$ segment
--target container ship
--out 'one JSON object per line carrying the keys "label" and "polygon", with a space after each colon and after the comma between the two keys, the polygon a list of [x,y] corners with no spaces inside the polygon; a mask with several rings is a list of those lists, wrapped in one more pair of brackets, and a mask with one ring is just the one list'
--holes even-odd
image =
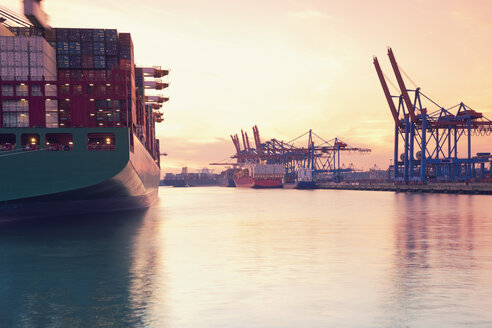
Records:
{"label": "container ship", "polygon": [[155,136],[155,124],[163,120],[160,108],[168,99],[160,95],[146,95],[148,89],[162,90],[169,85],[160,79],[169,73],[159,67],[137,67],[134,62],[133,42],[130,33],[120,33],[115,29],[50,28],[46,23],[46,15],[42,10],[39,0],[24,0],[24,17],[0,6],[0,170],[3,174],[0,191],[0,221],[21,218],[122,210],[148,207],[156,200],[160,177],[160,162],[159,141]]}
{"label": "container ship", "polygon": [[183,166],[181,173],[177,174],[170,173],[166,173],[164,179],[161,180],[160,185],[162,186],[185,187],[194,187],[217,186],[225,186],[226,182],[222,180],[222,175],[214,174],[208,169],[204,168],[197,173],[188,173],[188,168]]}
{"label": "container ship", "polygon": [[234,180],[236,187],[259,188],[283,188],[284,166],[277,164],[245,164],[242,168],[236,171],[234,175]]}

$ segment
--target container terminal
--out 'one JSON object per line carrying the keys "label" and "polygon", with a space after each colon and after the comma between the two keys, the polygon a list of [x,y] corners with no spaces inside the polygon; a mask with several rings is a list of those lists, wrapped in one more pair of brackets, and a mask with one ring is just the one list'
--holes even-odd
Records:
{"label": "container terminal", "polygon": [[[344,167],[341,163],[341,153],[346,152],[352,152],[364,154],[371,152],[369,148],[350,146],[339,138],[334,138],[330,140],[326,140],[311,130],[287,142],[273,138],[265,142],[261,142],[258,126],[254,126],[252,130],[254,139],[254,145],[250,140],[247,132],[241,130],[241,141],[237,134],[231,136],[236,152],[231,158],[235,163],[211,163],[211,165],[232,165],[233,179],[237,187],[268,188],[282,188],[313,189],[319,187],[320,183],[326,181],[341,182],[348,173],[355,173],[354,167]],[[301,140],[306,143],[300,144]]]}
{"label": "container terminal", "polygon": [[[268,180],[276,179],[284,187],[365,190],[380,190],[414,192],[463,193],[492,194],[491,152],[472,153],[472,137],[480,137],[489,136],[492,132],[492,121],[480,112],[461,102],[448,108],[440,105],[424,93],[421,88],[407,89],[403,76],[392,49],[388,47],[388,57],[397,81],[396,87],[383,72],[376,56],[373,63],[395,124],[394,133],[394,153],[393,164],[386,170],[373,169],[365,173],[358,173],[351,168],[340,168],[340,152],[346,150],[350,151],[367,152],[371,150],[349,146],[338,138],[327,141],[312,132],[308,130],[309,140],[306,148],[295,147],[292,143],[302,135],[288,143],[274,139],[261,144],[257,127],[252,128],[256,147],[251,147],[247,133],[241,131],[243,150],[238,135],[231,136],[236,150],[236,175],[257,178],[251,166],[263,163],[283,166],[284,172],[282,177],[265,175]],[[387,80],[399,94],[393,96],[390,92]],[[315,135],[323,142],[316,146],[312,140]],[[460,157],[459,152],[465,150],[465,156]]]}
{"label": "container terminal", "polygon": [[148,91],[166,89],[169,84],[162,81],[169,71],[158,67],[139,67],[135,65],[134,47],[130,33],[120,33],[116,29],[84,28],[57,28],[49,26],[40,1],[24,0],[24,16],[0,6],[0,171],[9,173],[3,175],[0,193],[0,219],[14,219],[18,217],[71,214],[77,212],[109,211],[150,206],[156,199],[160,176],[159,140],[155,137],[155,124],[163,121],[163,114],[158,110],[169,98]]}

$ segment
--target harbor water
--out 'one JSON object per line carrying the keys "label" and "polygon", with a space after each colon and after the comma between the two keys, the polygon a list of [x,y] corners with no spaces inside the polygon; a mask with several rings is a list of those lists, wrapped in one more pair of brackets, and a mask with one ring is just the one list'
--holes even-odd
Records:
{"label": "harbor water", "polygon": [[0,327],[356,327],[492,327],[492,196],[472,195],[411,194],[387,192],[329,190],[260,190],[212,187],[180,188],[161,187],[159,203],[146,211],[84,217],[77,216],[26,222],[0,224]]}

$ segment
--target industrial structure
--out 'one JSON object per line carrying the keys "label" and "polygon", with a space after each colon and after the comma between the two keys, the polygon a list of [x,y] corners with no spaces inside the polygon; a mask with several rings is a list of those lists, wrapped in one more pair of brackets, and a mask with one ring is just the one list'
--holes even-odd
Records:
{"label": "industrial structure", "polygon": [[[315,177],[321,178],[321,173],[329,173],[335,182],[339,182],[341,177],[341,173],[350,171],[352,168],[345,168],[341,166],[341,152],[351,152],[366,153],[371,151],[369,148],[353,147],[338,138],[326,140],[310,130],[288,142],[278,140],[274,138],[262,143],[259,132],[258,127],[253,126],[254,147],[250,142],[247,132],[241,131],[242,147],[240,139],[238,135],[230,135],[236,150],[236,154],[231,157],[237,160],[237,164],[253,163],[278,164],[284,165],[285,169],[285,182],[296,181],[298,173],[300,169],[308,169],[315,179]],[[307,137],[307,144],[304,146],[296,146],[295,143]]]}
{"label": "industrial structure", "polygon": [[[388,56],[398,84],[399,95],[391,95],[384,74],[376,57],[372,59],[395,124],[394,137],[394,154],[393,177],[395,183],[403,183],[407,184],[416,183],[420,184],[430,182],[487,181],[490,177],[491,153],[478,153],[472,156],[472,135],[479,136],[489,135],[492,131],[492,121],[462,102],[449,108],[445,108],[424,94],[420,88],[407,89],[401,73],[401,69],[396,61],[393,51],[389,47]],[[459,151],[465,149],[466,154],[463,158],[458,156]]]}

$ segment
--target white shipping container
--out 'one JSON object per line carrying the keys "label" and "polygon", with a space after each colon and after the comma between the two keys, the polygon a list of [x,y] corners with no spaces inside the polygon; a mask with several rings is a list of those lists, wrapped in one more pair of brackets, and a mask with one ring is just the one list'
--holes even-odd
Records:
{"label": "white shipping container", "polygon": [[285,173],[285,169],[283,165],[274,165],[274,169],[273,170],[276,175],[281,175]]}
{"label": "white shipping container", "polygon": [[17,114],[15,113],[6,112],[4,111],[2,116],[3,122],[3,127],[15,127],[17,120]]}
{"label": "white shipping container", "polygon": [[57,96],[57,89],[56,85],[45,85],[45,96]]}
{"label": "white shipping container", "polygon": [[5,36],[0,36],[0,52],[7,51],[7,40]]}
{"label": "white shipping container", "polygon": [[8,52],[0,52],[0,67],[4,67],[7,66],[8,60]]}
{"label": "white shipping container", "polygon": [[43,53],[30,52],[29,61],[31,67],[41,67],[45,64],[44,63]]}
{"label": "white shipping container", "polygon": [[13,43],[14,37],[10,36],[1,36],[0,39],[0,51],[4,52],[5,51],[13,51]]}
{"label": "white shipping container", "polygon": [[1,70],[2,79],[7,80],[13,80],[15,76],[15,69],[14,67],[10,67],[6,66],[8,67],[2,67]]}
{"label": "white shipping container", "polygon": [[31,66],[30,70],[30,74],[29,74],[32,79],[38,80],[42,77],[43,73],[43,69],[38,67],[35,67]]}
{"label": "white shipping container", "polygon": [[43,43],[43,52],[45,55],[47,57],[56,62],[56,51],[46,40],[42,39]]}
{"label": "white shipping container", "polygon": [[29,75],[29,67],[21,67],[21,76],[24,77],[28,77]]}
{"label": "white shipping container", "polygon": [[15,58],[14,54],[16,53],[12,52],[7,52],[7,66],[14,67],[15,65]]}
{"label": "white shipping container", "polygon": [[28,37],[13,37],[14,39],[14,46],[13,50],[17,52],[27,52],[28,50]]}
{"label": "white shipping container", "polygon": [[54,111],[46,111],[46,127],[49,128],[54,128],[58,127],[58,111],[56,110]]}
{"label": "white shipping container", "polygon": [[9,51],[14,51],[14,39],[16,38],[12,37],[7,37],[7,48],[5,48]]}
{"label": "white shipping container", "polygon": [[43,75],[47,81],[55,81],[57,77],[56,70],[54,71],[49,70],[45,68],[43,70]]}
{"label": "white shipping container", "polygon": [[16,80],[27,80],[28,73],[27,75],[23,75],[23,71],[24,72],[22,67],[15,67],[15,76]]}
{"label": "white shipping container", "polygon": [[44,64],[44,68],[46,72],[48,72],[52,75],[56,76],[57,70],[56,62],[52,61],[48,59],[49,60],[45,60]]}
{"label": "white shipping container", "polygon": [[26,52],[15,52],[14,55],[14,66],[18,67],[22,67],[23,66],[28,67],[29,65],[28,53]]}
{"label": "white shipping container", "polygon": [[29,127],[29,113],[27,112],[23,113],[18,113],[17,118],[17,127]]}
{"label": "white shipping container", "polygon": [[43,52],[43,38],[34,36],[29,38],[29,50],[32,52]]}
{"label": "white shipping container", "polygon": [[47,112],[55,111],[53,112],[57,113],[58,111],[58,101],[56,100],[45,100],[45,108]]}

